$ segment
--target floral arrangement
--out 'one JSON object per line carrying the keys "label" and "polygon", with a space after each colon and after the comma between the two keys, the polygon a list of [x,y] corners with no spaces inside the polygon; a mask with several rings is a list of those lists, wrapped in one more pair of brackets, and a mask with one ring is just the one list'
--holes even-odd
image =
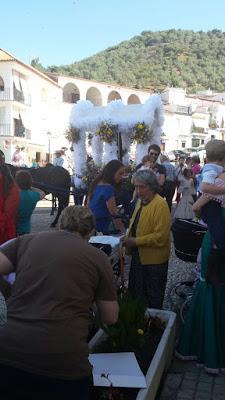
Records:
{"label": "floral arrangement", "polygon": [[93,158],[90,156],[88,156],[84,170],[83,168],[82,178],[81,178],[87,189],[88,189],[90,185],[93,181],[98,176],[101,171],[101,168],[95,164]]}
{"label": "floral arrangement", "polygon": [[119,308],[119,317],[117,323],[109,326],[103,325],[102,328],[105,332],[107,336],[106,340],[102,342],[94,352],[121,352],[132,351],[136,350],[140,348],[144,345],[145,338],[144,336],[146,331],[150,325],[151,321],[150,317],[146,315],[146,308],[145,304],[138,299],[134,299],[125,293],[126,294],[120,294],[118,298]]}
{"label": "floral arrangement", "polygon": [[105,122],[101,124],[101,126],[97,129],[96,134],[96,135],[100,137],[101,141],[104,142],[111,144],[112,142],[116,140],[118,131],[118,125],[115,125]]}
{"label": "floral arrangement", "polygon": [[141,123],[137,123],[134,127],[134,128],[131,138],[132,136],[132,141],[137,143],[138,144],[142,144],[146,143],[150,141],[153,135],[153,131],[143,122]]}
{"label": "floral arrangement", "polygon": [[81,138],[80,134],[80,130],[76,128],[72,127],[68,128],[65,134],[66,139],[70,142],[74,143],[78,143],[79,142]]}

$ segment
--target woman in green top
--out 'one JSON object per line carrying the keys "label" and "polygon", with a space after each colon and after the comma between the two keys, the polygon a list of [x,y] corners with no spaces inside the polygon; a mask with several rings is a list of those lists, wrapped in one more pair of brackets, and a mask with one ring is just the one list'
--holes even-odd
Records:
{"label": "woman in green top", "polygon": [[22,235],[28,233],[30,233],[31,229],[31,217],[34,210],[38,201],[44,199],[45,193],[39,189],[32,187],[32,179],[31,175],[28,171],[22,170],[16,173],[15,180],[20,190],[20,198],[18,212],[17,235]]}

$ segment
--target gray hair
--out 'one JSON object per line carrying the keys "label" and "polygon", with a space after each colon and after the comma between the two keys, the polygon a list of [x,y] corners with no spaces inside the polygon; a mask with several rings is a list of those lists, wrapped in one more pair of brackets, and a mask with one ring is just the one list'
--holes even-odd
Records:
{"label": "gray hair", "polygon": [[150,170],[146,169],[141,170],[137,171],[133,177],[133,180],[139,180],[143,182],[144,184],[148,185],[153,193],[157,193],[159,190],[159,184],[156,176],[154,172]]}
{"label": "gray hair", "polygon": [[94,216],[91,211],[91,210],[86,207],[80,206],[67,206],[63,211],[61,215],[60,225],[60,229],[69,231],[70,232],[76,232],[80,233],[82,237],[84,237],[89,234],[91,233],[91,232],[95,227],[95,220]]}

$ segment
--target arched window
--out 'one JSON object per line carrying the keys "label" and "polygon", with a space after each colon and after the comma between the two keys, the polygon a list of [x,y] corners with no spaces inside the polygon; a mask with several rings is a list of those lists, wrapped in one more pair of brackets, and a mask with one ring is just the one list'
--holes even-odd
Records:
{"label": "arched window", "polygon": [[4,82],[2,77],[0,75],[0,91],[4,91]]}
{"label": "arched window", "polygon": [[111,91],[108,96],[108,101],[107,101],[108,103],[115,100],[121,100],[121,98],[120,94],[116,91]]}
{"label": "arched window", "polygon": [[80,92],[78,88],[75,84],[71,83],[68,83],[64,86],[63,91],[63,101],[67,103],[78,103],[76,102],[80,100]]}
{"label": "arched window", "polygon": [[140,100],[138,96],[134,94],[133,94],[131,95],[130,95],[128,99],[127,104],[139,104],[141,103]]}
{"label": "arched window", "polygon": [[90,88],[89,88],[86,94],[86,100],[88,100],[92,102],[95,106],[101,106],[102,104],[102,96],[100,92],[97,88],[93,87],[92,87]]}

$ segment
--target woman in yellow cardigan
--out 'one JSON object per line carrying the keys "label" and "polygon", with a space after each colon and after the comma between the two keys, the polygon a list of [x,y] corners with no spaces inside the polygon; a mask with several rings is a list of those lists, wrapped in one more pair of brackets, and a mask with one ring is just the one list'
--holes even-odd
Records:
{"label": "woman in yellow cardigan", "polygon": [[128,234],[121,239],[127,250],[132,256],[129,278],[129,291],[132,296],[136,298],[141,298],[149,307],[158,309],[162,308],[165,289],[167,279],[168,261],[170,253],[170,228],[171,222],[169,209],[165,200],[157,194],[159,188],[156,175],[151,170],[139,170],[134,177],[135,190],[139,199],[131,219]]}

